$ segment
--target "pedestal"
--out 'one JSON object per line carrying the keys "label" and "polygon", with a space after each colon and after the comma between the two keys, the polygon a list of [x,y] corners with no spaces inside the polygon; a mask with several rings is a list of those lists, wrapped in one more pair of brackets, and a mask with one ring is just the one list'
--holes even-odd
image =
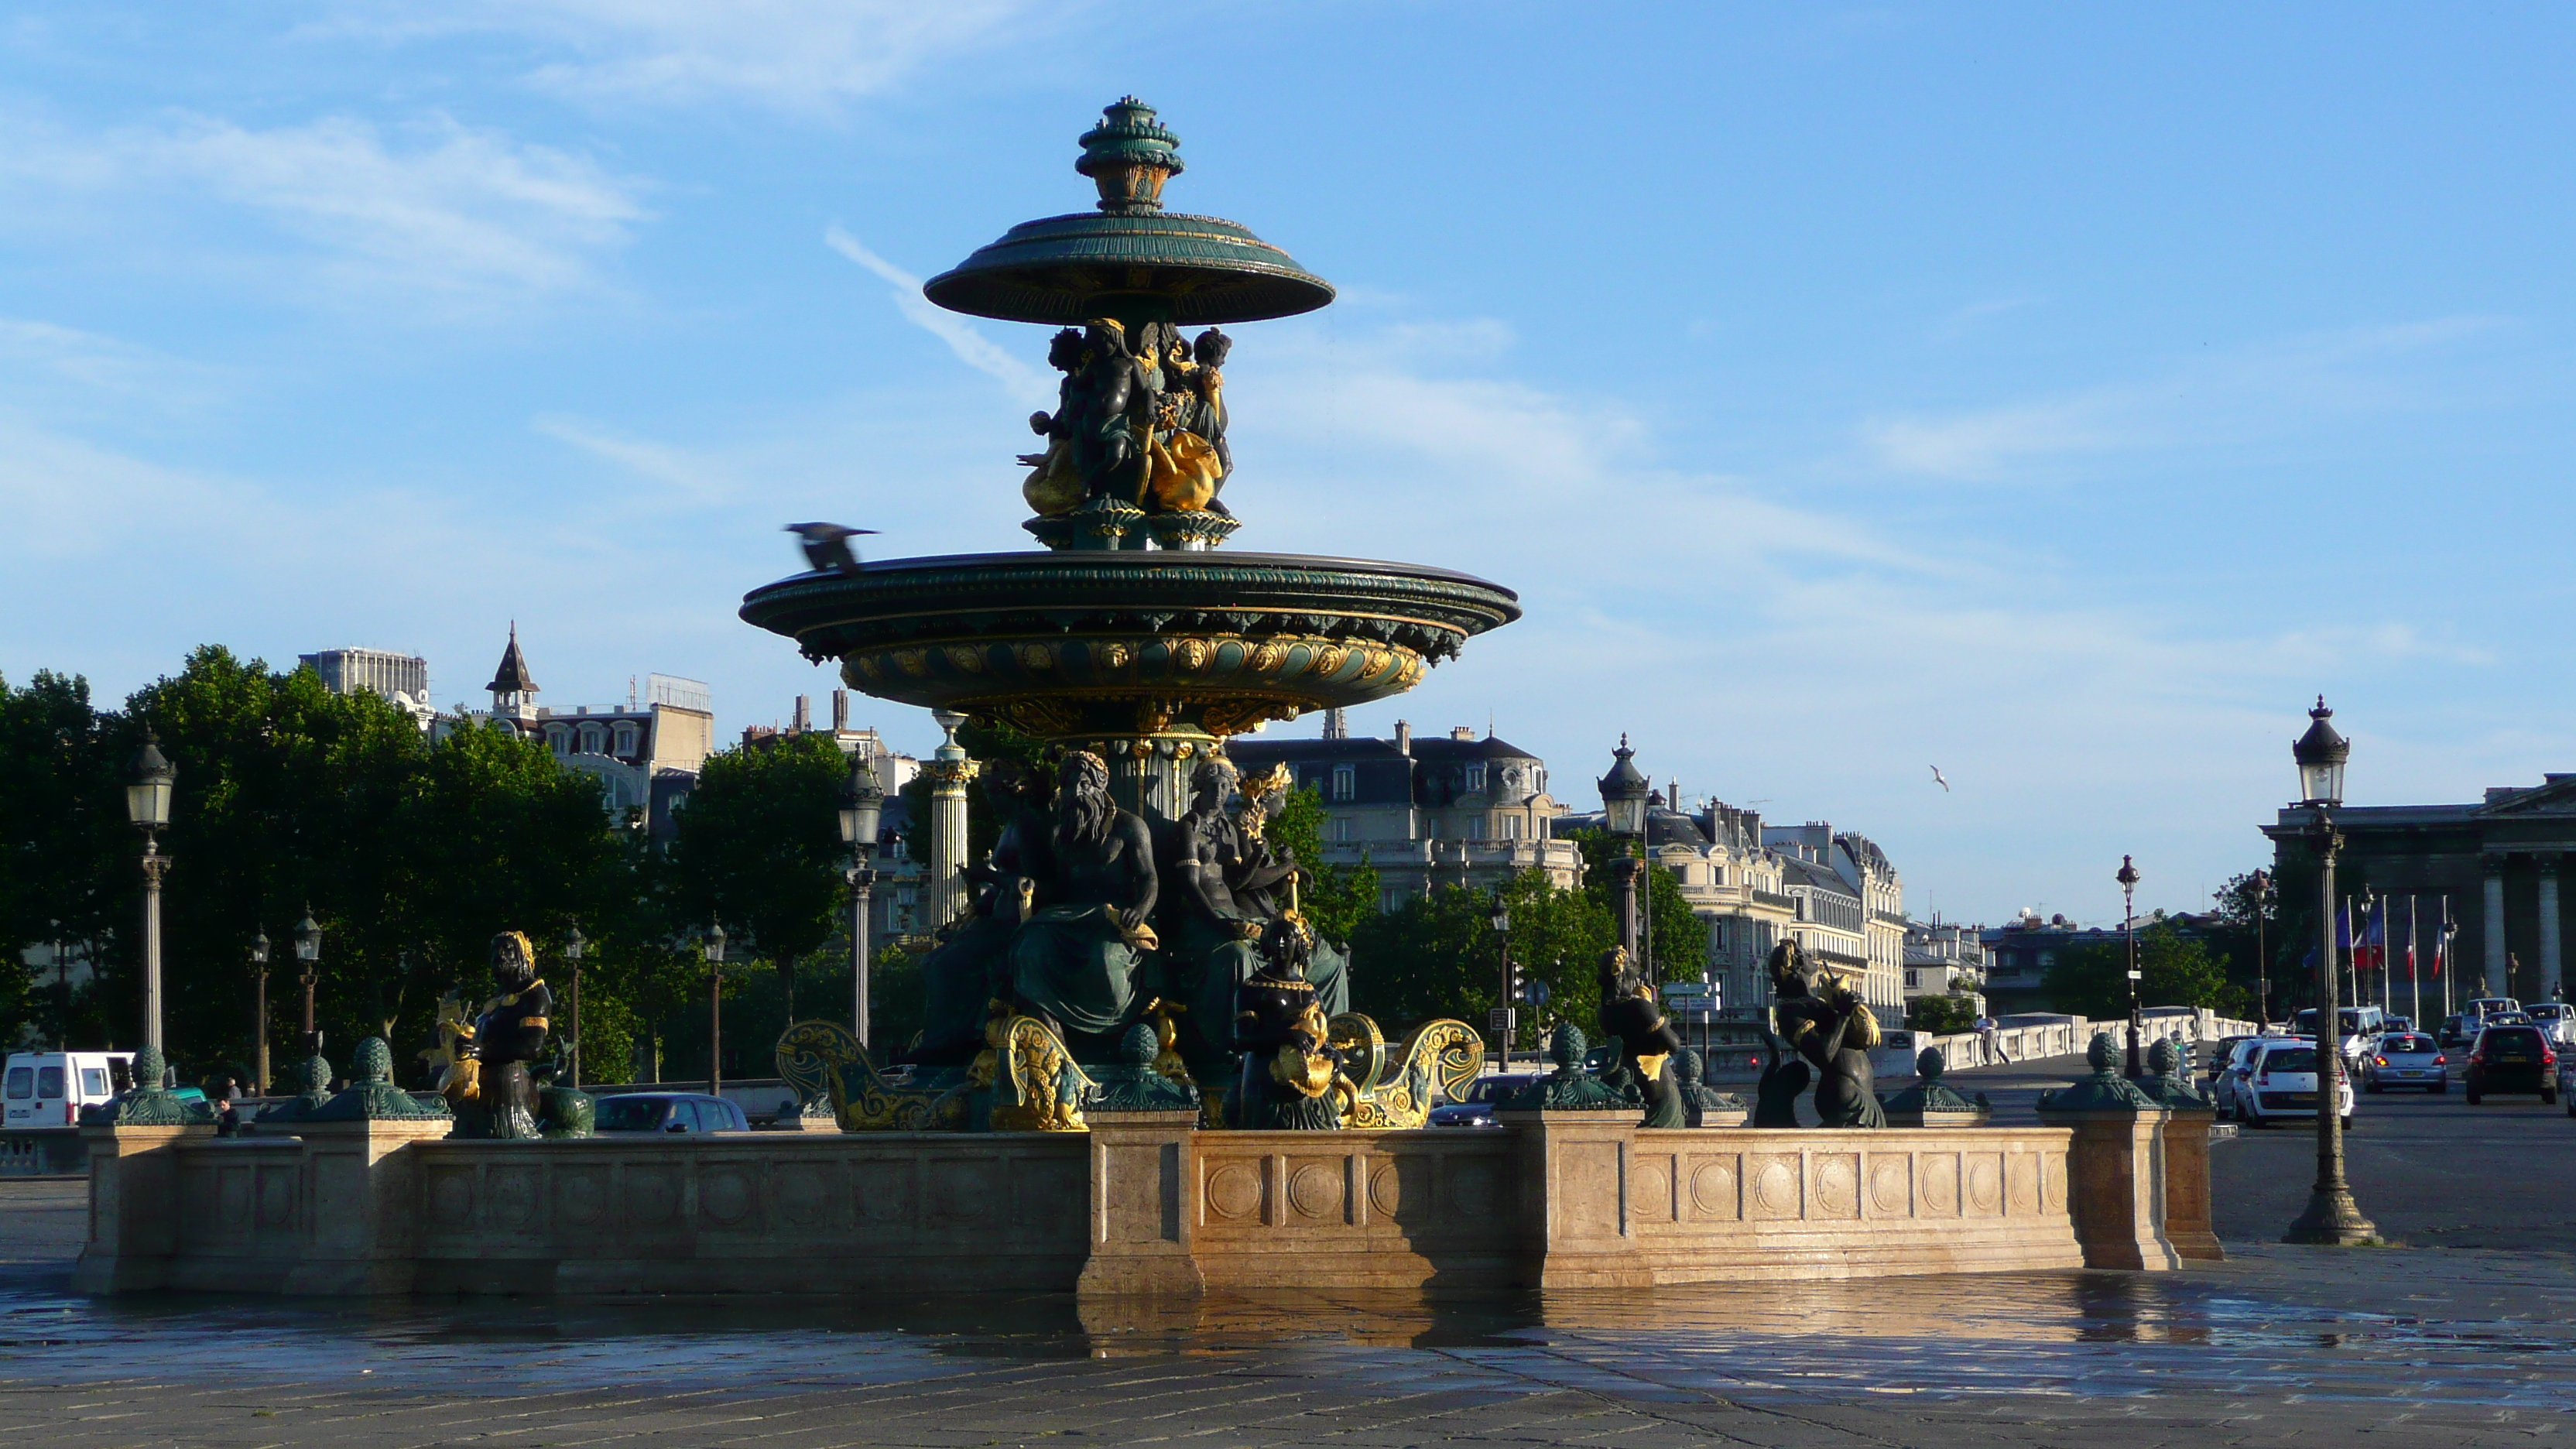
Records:
{"label": "pedestal", "polygon": [[1080,1295],[1195,1298],[1206,1293],[1206,1280],[1192,1253],[1191,1228],[1197,1213],[1191,1139],[1199,1115],[1195,1110],[1090,1114],[1090,1252],[1077,1284]]}
{"label": "pedestal", "polygon": [[151,1290],[167,1285],[171,1260],[177,1250],[180,1214],[177,1149],[182,1141],[213,1138],[213,1126],[91,1126],[81,1129],[90,1156],[91,1194],[90,1231],[74,1273],[73,1286],[79,1292],[103,1294]]}
{"label": "pedestal", "polygon": [[408,1148],[415,1143],[446,1138],[456,1125],[451,1117],[298,1123],[293,1129],[303,1144],[310,1195],[310,1234],[305,1254],[286,1278],[285,1293],[339,1297],[410,1294],[417,1264],[420,1210],[418,1174]]}
{"label": "pedestal", "polygon": [[2164,1271],[2180,1268],[2183,1258],[2165,1233],[2167,1189],[2165,1127],[2172,1114],[2162,1108],[2053,1110],[2043,1107],[2038,1114],[2044,1124],[2074,1129],[2069,1152],[2069,1206],[2086,1268]]}
{"label": "pedestal", "polygon": [[2215,1111],[2186,1108],[2172,1109],[2162,1131],[2164,1194],[2163,1235],[2181,1258],[2199,1261],[2225,1261],[2225,1254],[2212,1229],[2209,1145]]}

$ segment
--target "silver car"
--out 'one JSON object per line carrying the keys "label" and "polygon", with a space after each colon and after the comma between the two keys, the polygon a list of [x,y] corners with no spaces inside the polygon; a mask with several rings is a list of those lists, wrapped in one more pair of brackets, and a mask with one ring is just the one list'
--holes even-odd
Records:
{"label": "silver car", "polygon": [[2362,1060],[2360,1074],[2364,1092],[2378,1093],[2393,1088],[2415,1088],[2435,1094],[2448,1093],[2447,1057],[2433,1037],[2421,1033],[2397,1032],[2384,1035]]}

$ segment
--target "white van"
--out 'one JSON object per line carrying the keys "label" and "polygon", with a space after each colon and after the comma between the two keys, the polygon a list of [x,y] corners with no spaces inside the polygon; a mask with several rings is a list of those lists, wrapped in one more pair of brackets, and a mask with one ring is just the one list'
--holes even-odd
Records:
{"label": "white van", "polygon": [[106,1104],[117,1094],[116,1082],[130,1076],[132,1052],[35,1052],[9,1054],[0,1081],[0,1105],[5,1111],[5,1128],[11,1132],[76,1127],[82,1106]]}

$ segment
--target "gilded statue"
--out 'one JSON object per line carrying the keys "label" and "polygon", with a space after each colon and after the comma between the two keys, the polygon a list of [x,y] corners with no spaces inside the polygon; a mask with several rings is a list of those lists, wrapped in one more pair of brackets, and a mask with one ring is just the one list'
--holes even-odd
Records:
{"label": "gilded statue", "polygon": [[1019,455],[1030,471],[1023,485],[1024,500],[1041,516],[1059,515],[1092,500],[1104,500],[1157,513],[1227,511],[1216,498],[1231,470],[1222,370],[1232,340],[1213,327],[1188,342],[1167,322],[1147,321],[1132,330],[1119,319],[1101,317],[1053,335],[1047,361],[1062,374],[1056,410],[1031,414],[1029,426],[1047,444],[1041,452]]}
{"label": "gilded statue", "polygon": [[1234,994],[1232,1047],[1243,1054],[1230,1123],[1245,1130],[1333,1130],[1341,1127],[1345,1103],[1335,1098],[1336,1081],[1342,1079],[1345,1099],[1351,1094],[1343,1073],[1343,1054],[1331,1041],[1330,1024],[1303,973],[1312,937],[1300,921],[1282,917],[1261,928],[1258,969]]}
{"label": "gilded statue", "polygon": [[[1793,938],[1776,947],[1769,960],[1774,999],[1774,1031],[1789,1044],[1815,1082],[1814,1105],[1822,1126],[1852,1128],[1885,1127],[1884,1112],[1874,1090],[1874,1073],[1867,1054],[1881,1039],[1873,1014],[1847,981],[1808,955]],[[1766,1072],[1766,1087],[1757,1089],[1766,1108],[1772,1106],[1771,1072]]]}
{"label": "gilded statue", "polygon": [[1598,1022],[1609,1039],[1620,1044],[1620,1059],[1603,1073],[1605,1083],[1620,1091],[1634,1091],[1645,1107],[1644,1127],[1679,1128],[1688,1125],[1688,1110],[1668,1063],[1682,1043],[1658,1005],[1652,986],[1632,971],[1625,947],[1613,945],[1600,956],[1597,971],[1599,994]]}
{"label": "gilded statue", "polygon": [[522,932],[504,931],[492,938],[491,961],[497,992],[469,1023],[464,1018],[460,1000],[452,995],[442,1006],[438,1024],[446,1070],[438,1087],[458,1119],[458,1136],[533,1140],[541,1135],[538,1092],[529,1065],[545,1055],[550,1024],[551,992],[536,974],[533,946]]}

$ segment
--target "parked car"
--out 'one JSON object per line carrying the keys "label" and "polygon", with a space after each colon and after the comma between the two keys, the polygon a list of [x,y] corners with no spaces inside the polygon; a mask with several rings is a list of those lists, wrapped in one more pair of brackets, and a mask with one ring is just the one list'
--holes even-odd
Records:
{"label": "parked car", "polygon": [[1459,1100],[1432,1108],[1428,1116],[1429,1127],[1497,1128],[1500,1124],[1494,1114],[1495,1106],[1538,1080],[1535,1074],[1493,1074],[1480,1077],[1469,1085]]}
{"label": "parked car", "polygon": [[2384,1035],[2364,1060],[2360,1071],[2364,1091],[2378,1094],[2391,1087],[2415,1087],[2437,1095],[2447,1093],[2447,1057],[2430,1035],[2410,1032],[2395,1032]]}
{"label": "parked car", "polygon": [[36,1052],[9,1054],[4,1077],[0,1077],[0,1101],[5,1101],[5,1127],[14,1130],[75,1127],[82,1107],[105,1105],[117,1095],[120,1082],[130,1074],[131,1052]]}
{"label": "parked car", "polygon": [[2467,1101],[2474,1106],[2490,1093],[2536,1093],[2544,1104],[2554,1104],[2558,1098],[2556,1071],[2559,1056],[2541,1029],[2534,1025],[2509,1023],[2487,1026],[2479,1032],[2470,1052],[2463,1084]]}
{"label": "parked car", "polygon": [[[2239,1115],[2247,1124],[2261,1129],[2280,1119],[2314,1119],[2319,1106],[2319,1063],[2313,1038],[2276,1038],[2264,1040],[2250,1064],[2250,1074],[2238,1093]],[[2354,1099],[2349,1078],[2340,1081],[2337,1106],[2345,1128],[2352,1126]]]}
{"label": "parked car", "polygon": [[749,1124],[743,1109],[730,1101],[702,1093],[644,1092],[600,1096],[596,1100],[595,1131],[602,1134],[696,1134],[749,1131]]}
{"label": "parked car", "polygon": [[2541,1002],[2523,1009],[2534,1025],[2539,1026],[2554,1045],[2567,1046],[2571,1040],[2571,1028],[2576,1028],[2576,1008],[2562,1002]]}
{"label": "parked car", "polygon": [[2444,1018],[2437,1033],[2441,1045],[2446,1048],[2466,1045],[2472,1034],[2468,1028],[2466,1016],[2452,1015]]}
{"label": "parked car", "polygon": [[2212,1087],[2217,1113],[2221,1118],[2241,1118],[2240,1098],[2252,1076],[2253,1064],[2265,1043],[2284,1039],[2275,1037],[2257,1036],[2236,1039],[2227,1059],[2223,1062],[2214,1077]]}
{"label": "parked car", "polygon": [[2202,1066],[2210,1088],[2215,1091],[2240,1043],[2258,1038],[2251,1036],[2226,1036],[2214,1040],[2205,1047],[2202,1056]]}

